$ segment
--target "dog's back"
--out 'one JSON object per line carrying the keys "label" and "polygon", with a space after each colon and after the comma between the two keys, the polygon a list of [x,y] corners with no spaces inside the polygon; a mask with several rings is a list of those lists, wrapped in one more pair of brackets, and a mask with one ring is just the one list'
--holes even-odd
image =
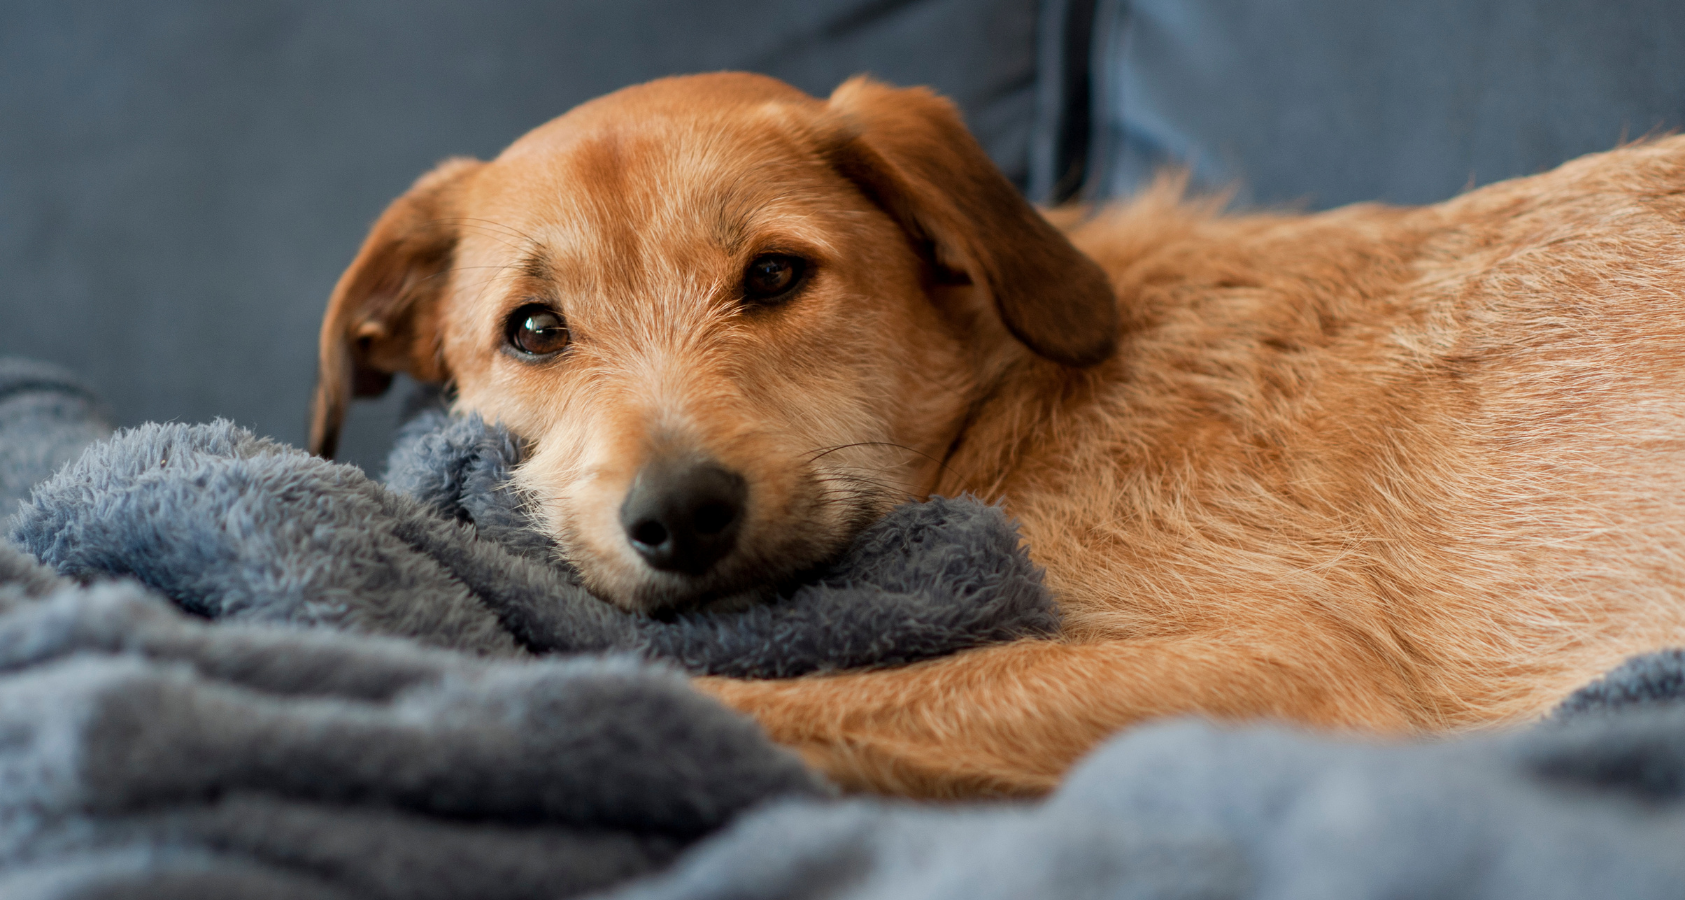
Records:
{"label": "dog's back", "polygon": [[1542,176],[1496,185],[1432,208],[1353,207],[1314,216],[1219,217],[1211,205],[1182,204],[1173,185],[1070,227],[1071,239],[1111,274],[1126,325],[1117,358],[1081,374],[1035,366],[978,412],[940,490],[964,485],[1001,492],[1060,596],[1067,631],[1062,642],[1026,641],[892,672],[843,675],[811,683],[708,683],[844,783],[918,793],[1024,792],[1043,788],[1106,733],[1146,718],[1191,712],[1225,720],[1266,716],[1337,728],[1411,733],[1527,719],[1631,654],[1685,642],[1685,267],[1685,138],[1670,138],[1584,159]]}
{"label": "dog's back", "polygon": [[1072,239],[1111,272],[1129,328],[1092,401],[1072,409],[1001,486],[1062,597],[1072,639],[1205,637],[1246,647],[1285,666],[1323,670],[1338,683],[1357,678],[1398,701],[1378,709],[1378,724],[1439,728],[1534,713],[1628,654],[1685,639],[1685,210],[1685,138],[1673,138],[1584,159],[1548,174],[1497,185],[1432,208],[1355,207],[1315,216],[1221,217],[1175,202],[1173,186],[1074,227]]}

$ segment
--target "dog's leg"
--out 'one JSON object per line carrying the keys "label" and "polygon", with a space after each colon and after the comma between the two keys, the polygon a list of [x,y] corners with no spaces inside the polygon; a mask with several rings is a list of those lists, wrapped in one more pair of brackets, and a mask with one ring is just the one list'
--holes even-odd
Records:
{"label": "dog's leg", "polygon": [[1292,646],[1290,653],[1207,637],[1157,641],[1110,641],[1080,644],[1031,639],[896,669],[769,681],[699,678],[696,686],[756,718],[774,740],[793,748],[844,788],[931,797],[1033,795],[1050,790],[1073,762],[1119,728],[1145,719],[1192,712],[1224,720],[1268,716],[1317,725],[1337,725],[1392,732],[1408,731],[1420,724],[1408,711],[1407,692],[1398,683],[1377,683],[1373,662],[1360,664],[1350,648]]}

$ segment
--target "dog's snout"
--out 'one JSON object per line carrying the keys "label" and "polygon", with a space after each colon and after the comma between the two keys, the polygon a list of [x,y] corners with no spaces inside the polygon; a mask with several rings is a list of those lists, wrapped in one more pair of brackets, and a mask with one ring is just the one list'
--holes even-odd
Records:
{"label": "dog's snout", "polygon": [[747,488],[744,477],[712,461],[658,459],[646,465],[638,474],[621,507],[620,518],[631,547],[654,569],[701,576],[732,551],[744,516]]}

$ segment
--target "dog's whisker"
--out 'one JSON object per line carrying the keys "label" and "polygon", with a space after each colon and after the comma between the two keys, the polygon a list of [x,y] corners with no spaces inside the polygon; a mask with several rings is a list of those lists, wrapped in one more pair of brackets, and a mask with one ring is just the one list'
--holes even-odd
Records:
{"label": "dog's whisker", "polygon": [[877,488],[887,488],[891,486],[869,477],[837,472],[820,473],[818,480],[822,483],[859,485]]}
{"label": "dog's whisker", "polygon": [[902,499],[912,499],[916,496],[907,489],[885,484],[868,479],[842,474],[827,474],[820,477],[821,489],[816,493],[820,500],[843,500],[876,502],[893,498]]}
{"label": "dog's whisker", "polygon": [[858,476],[841,473],[829,473],[828,481],[852,484],[887,490],[905,490],[905,488],[862,476]]}
{"label": "dog's whisker", "polygon": [[912,493],[905,488],[873,482],[850,482],[832,482],[834,484],[854,490],[884,493],[908,494]]}
{"label": "dog's whisker", "polygon": [[939,462],[936,458],[906,445],[888,441],[861,441],[827,447],[823,447],[810,451],[807,461],[811,463],[832,453],[850,449],[865,447],[880,447],[891,448],[905,451],[935,462]]}
{"label": "dog's whisker", "polygon": [[860,471],[873,472],[886,481],[900,483],[904,485],[911,484],[911,479],[897,479],[890,475],[884,473],[880,470],[868,467],[854,466],[825,466],[824,471],[841,474],[853,471]]}

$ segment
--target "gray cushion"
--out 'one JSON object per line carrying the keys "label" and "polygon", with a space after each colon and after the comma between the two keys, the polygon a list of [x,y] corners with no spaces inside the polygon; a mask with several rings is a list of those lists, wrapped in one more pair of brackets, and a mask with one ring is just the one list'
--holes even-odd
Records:
{"label": "gray cushion", "polygon": [[1186,162],[1205,186],[1240,185],[1242,203],[1301,203],[1318,208],[1365,200],[1422,203],[1444,199],[1467,187],[1549,169],[1568,159],[1685,123],[1685,5],[1673,0],[1416,0],[1404,4],[1345,0],[1100,0],[1095,44],[1096,119],[1088,193],[1098,197],[1123,196],[1166,161]]}

